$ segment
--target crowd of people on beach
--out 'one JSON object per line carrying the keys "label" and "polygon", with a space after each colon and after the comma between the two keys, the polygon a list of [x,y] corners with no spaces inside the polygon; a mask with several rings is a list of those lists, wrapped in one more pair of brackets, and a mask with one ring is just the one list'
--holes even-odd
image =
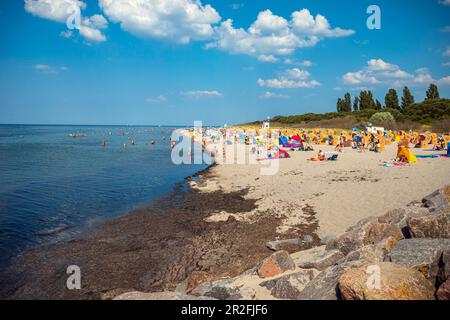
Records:
{"label": "crowd of people on beach", "polygon": [[362,153],[367,152],[384,153],[386,145],[395,143],[398,147],[397,156],[390,163],[409,164],[417,162],[417,158],[411,150],[413,148],[432,151],[441,151],[446,150],[450,158],[450,133],[442,134],[427,132],[383,130],[370,128],[363,129],[355,128],[351,130],[317,129],[275,128],[235,127],[223,128],[199,128],[190,130],[192,140],[202,144],[204,148],[213,145],[217,154],[218,147],[223,149],[222,156],[226,157],[225,150],[227,145],[250,145],[250,153],[256,155],[257,160],[266,160],[290,157],[289,151],[314,151],[314,146],[333,146],[335,153],[328,158],[321,148],[317,155],[307,160],[314,161],[336,161],[339,153],[343,152],[344,148],[352,148]]}

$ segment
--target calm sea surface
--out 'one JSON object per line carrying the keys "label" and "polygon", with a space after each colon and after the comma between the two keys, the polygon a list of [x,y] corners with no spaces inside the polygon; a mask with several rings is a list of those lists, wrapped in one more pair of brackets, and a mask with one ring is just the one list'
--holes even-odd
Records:
{"label": "calm sea surface", "polygon": [[[207,165],[174,165],[170,158],[170,133],[174,128],[168,127],[70,126],[58,126],[0,125],[0,268],[4,267],[12,257],[24,250],[43,243],[65,241],[91,229],[112,218],[136,208],[144,206],[170,190],[185,177],[205,168]],[[107,142],[106,147],[101,146],[102,140]],[[68,137],[75,132],[79,137]],[[150,144],[151,139],[156,141],[155,145]],[[125,150],[124,144],[129,145]]]}

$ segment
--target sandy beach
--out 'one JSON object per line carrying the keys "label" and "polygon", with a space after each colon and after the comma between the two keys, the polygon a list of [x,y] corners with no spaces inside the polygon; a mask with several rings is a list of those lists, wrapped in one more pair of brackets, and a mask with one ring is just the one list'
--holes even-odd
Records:
{"label": "sandy beach", "polygon": [[[300,245],[286,250],[293,252],[318,246],[325,240],[340,235],[349,227],[365,217],[382,215],[389,210],[401,207],[442,187],[450,180],[450,163],[447,158],[421,159],[418,164],[402,167],[383,167],[382,162],[395,158],[396,146],[390,144],[383,153],[361,152],[346,147],[339,155],[338,161],[310,162],[306,160],[317,153],[319,146],[313,152],[290,152],[291,158],[281,159],[278,174],[271,176],[260,175],[261,165],[215,165],[187,179],[191,189],[181,186],[149,207],[137,210],[107,223],[88,236],[62,244],[41,247],[18,256],[13,265],[0,276],[2,298],[81,299],[109,299],[125,292],[135,291],[154,292],[168,290],[185,291],[204,281],[233,277],[254,267],[256,263],[272,253],[266,246],[267,241],[283,239],[309,239]],[[65,289],[65,267],[71,264],[79,265],[83,272],[83,290],[71,291]],[[332,147],[320,146],[326,152],[332,152]]]}
{"label": "sandy beach", "polygon": [[[299,224],[305,223],[308,216],[304,215],[302,208],[309,206],[313,208],[318,224],[317,233],[321,238],[330,235],[338,235],[344,232],[346,228],[365,217],[381,215],[390,210],[401,207],[424,196],[443,186],[450,181],[450,163],[447,158],[422,159],[416,164],[404,167],[382,167],[383,162],[395,159],[397,148],[395,144],[386,147],[385,153],[362,152],[346,147],[336,162],[308,162],[307,159],[315,156],[319,148],[327,153],[335,153],[332,146],[315,146],[316,152],[290,152],[291,158],[280,160],[279,172],[273,176],[260,175],[261,165],[240,165],[236,164],[217,166],[210,170],[216,178],[208,179],[200,190],[206,192],[221,190],[228,192],[241,189],[250,189],[245,198],[257,199],[258,209],[253,212],[244,212],[232,215],[239,220],[251,220],[257,210],[271,210],[284,220],[278,230],[280,234],[293,229]],[[228,213],[224,212],[208,219],[211,221],[227,219]],[[431,153],[420,149],[412,149],[417,155]]]}

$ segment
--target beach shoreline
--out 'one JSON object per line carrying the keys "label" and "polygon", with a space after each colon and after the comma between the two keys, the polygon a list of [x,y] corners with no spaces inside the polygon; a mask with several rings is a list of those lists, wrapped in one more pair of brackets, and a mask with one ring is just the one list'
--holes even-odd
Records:
{"label": "beach shoreline", "polygon": [[[422,167],[384,168],[381,163],[392,158],[395,151],[393,146],[389,146],[384,154],[367,153],[363,154],[347,148],[337,162],[310,163],[305,160],[316,152],[291,152],[292,158],[280,160],[280,168],[275,180],[273,176],[260,176],[260,165],[213,165],[185,179],[190,188],[179,185],[169,194],[162,197],[151,206],[133,211],[106,223],[90,234],[68,243],[39,248],[19,255],[12,266],[2,274],[1,298],[24,299],[110,299],[125,292],[135,291],[154,292],[173,290],[188,291],[201,282],[236,276],[250,269],[272,252],[267,246],[267,241],[289,239],[308,239],[295,246],[284,248],[290,253],[318,246],[323,241],[344,232],[346,228],[365,217],[380,215],[418,199],[445,185],[450,179],[448,159],[425,159],[417,165]],[[67,290],[65,283],[67,278],[66,269],[68,265],[80,265],[82,277],[82,290]],[[354,197],[341,197],[352,190],[358,190]],[[325,152],[331,152],[329,147],[324,146]],[[423,178],[429,174],[428,182]],[[391,188],[389,193],[385,185]]]}

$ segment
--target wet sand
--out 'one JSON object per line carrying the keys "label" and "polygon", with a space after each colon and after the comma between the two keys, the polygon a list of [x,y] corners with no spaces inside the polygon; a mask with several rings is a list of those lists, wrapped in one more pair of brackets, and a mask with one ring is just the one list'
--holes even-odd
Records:
{"label": "wet sand", "polygon": [[[107,223],[86,237],[63,244],[44,247],[20,255],[12,266],[0,275],[0,298],[41,299],[107,299],[128,291],[144,291],[183,290],[205,280],[235,276],[251,268],[271,252],[266,247],[267,240],[301,238],[310,234],[312,241],[305,244],[303,249],[318,245],[321,238],[342,233],[347,227],[368,216],[379,215],[418,199],[450,182],[450,159],[420,159],[419,163],[408,167],[386,168],[381,166],[382,162],[395,157],[395,146],[389,146],[384,154],[361,153],[347,148],[336,162],[310,163],[305,160],[318,152],[291,152],[292,158],[280,160],[279,172],[273,176],[261,176],[259,165],[216,165],[198,175],[199,183],[190,182],[193,188],[187,190],[180,186],[148,208],[142,208]],[[81,269],[81,290],[66,290],[67,265],[78,265]],[[323,147],[323,151],[331,151],[331,147]]]}

